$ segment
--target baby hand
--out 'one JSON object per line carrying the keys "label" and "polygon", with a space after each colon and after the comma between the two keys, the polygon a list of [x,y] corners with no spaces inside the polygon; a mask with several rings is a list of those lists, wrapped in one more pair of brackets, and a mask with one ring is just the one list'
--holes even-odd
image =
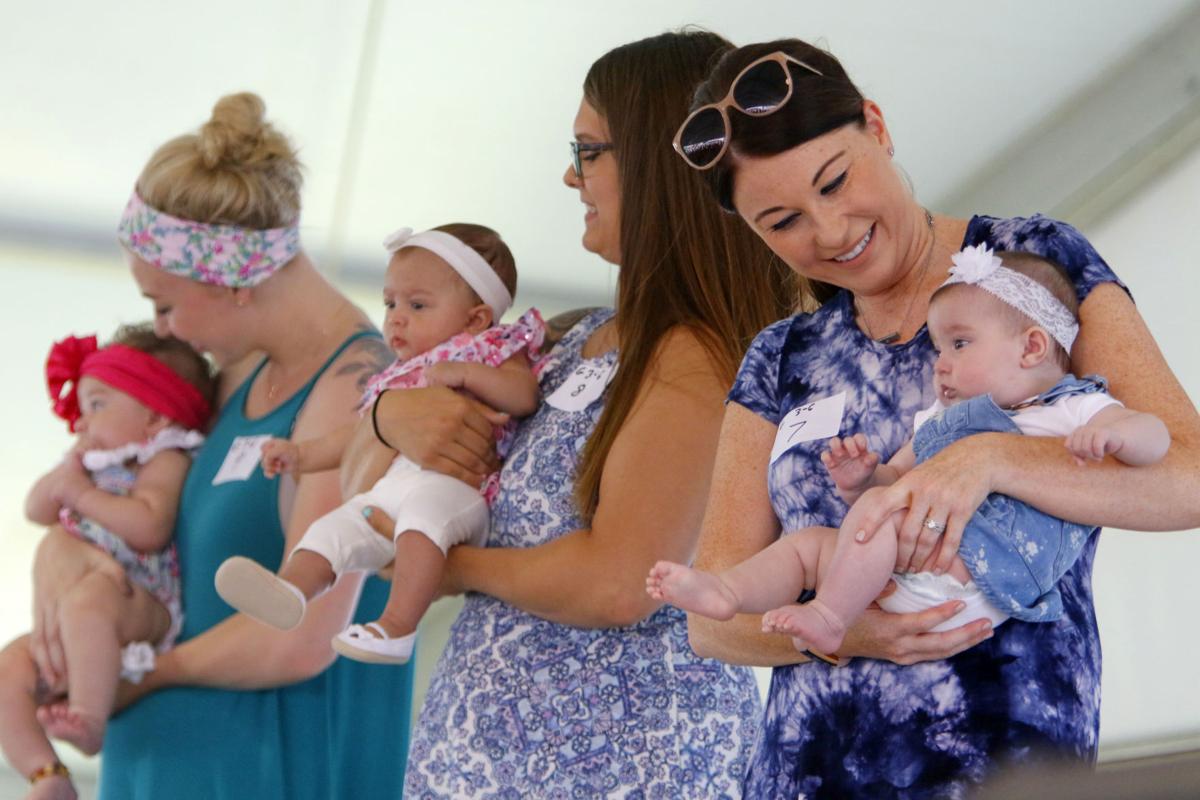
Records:
{"label": "baby hand", "polygon": [[53,472],[55,479],[55,487],[52,494],[56,502],[63,506],[73,507],[81,495],[95,486],[82,463],[82,453],[76,449],[72,449],[65,455],[63,459]]}
{"label": "baby hand", "polygon": [[1065,438],[1064,445],[1075,457],[1076,464],[1085,465],[1087,461],[1100,461],[1107,455],[1117,453],[1125,442],[1119,431],[1110,426],[1086,424],[1077,428]]}
{"label": "baby hand", "polygon": [[430,386],[443,386],[448,388],[457,389],[464,386],[466,378],[466,370],[463,363],[448,361],[434,364],[425,368],[424,377]]}
{"label": "baby hand", "polygon": [[300,446],[286,439],[272,438],[263,444],[261,455],[261,463],[265,478],[270,479],[284,473],[295,475],[299,471],[300,453]]}
{"label": "baby hand", "polygon": [[866,488],[880,461],[879,455],[871,451],[865,435],[860,433],[844,439],[835,437],[830,440],[829,449],[821,453],[821,459],[840,491],[853,492]]}

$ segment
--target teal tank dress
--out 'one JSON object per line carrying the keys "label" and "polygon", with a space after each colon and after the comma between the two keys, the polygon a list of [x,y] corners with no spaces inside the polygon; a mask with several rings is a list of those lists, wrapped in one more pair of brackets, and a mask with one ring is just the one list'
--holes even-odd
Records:
{"label": "teal tank dress", "polygon": [[[145,697],[111,721],[102,754],[100,789],[101,800],[243,800],[401,797],[408,744],[412,691],[412,667],[368,665],[340,658],[330,668],[310,680],[275,689],[242,691],[190,687],[165,689]],[[249,420],[244,413],[246,397],[261,364],[228,401],[191,467],[182,494],[175,530],[182,572],[184,622],[180,643],[198,635],[234,613],[216,594],[212,580],[217,568],[228,556],[245,555],[273,569],[281,562],[285,537],[279,514],[278,481],[265,479],[257,466],[247,479],[212,484],[236,438],[259,435],[290,437],[296,418],[319,377],[349,344],[373,332],[362,332],[347,339],[303,388],[281,406],[263,417]],[[366,581],[356,615],[359,623],[377,618],[389,593],[387,584],[373,576]]]}

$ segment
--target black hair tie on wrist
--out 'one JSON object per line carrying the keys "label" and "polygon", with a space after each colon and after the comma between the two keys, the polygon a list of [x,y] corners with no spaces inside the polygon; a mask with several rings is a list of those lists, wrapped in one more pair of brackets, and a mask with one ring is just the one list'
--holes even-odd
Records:
{"label": "black hair tie on wrist", "polygon": [[381,433],[378,425],[377,416],[377,411],[379,403],[386,392],[386,390],[379,393],[374,400],[371,410],[371,419],[374,432],[376,438],[381,444],[399,453],[398,449],[388,443]]}

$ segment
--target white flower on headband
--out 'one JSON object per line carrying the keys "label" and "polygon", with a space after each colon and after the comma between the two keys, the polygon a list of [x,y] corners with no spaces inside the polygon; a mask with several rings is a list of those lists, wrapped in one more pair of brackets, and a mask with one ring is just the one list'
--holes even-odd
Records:
{"label": "white flower on headband", "polygon": [[413,235],[413,229],[410,227],[402,227],[390,234],[384,239],[383,244],[386,250],[390,253],[395,253],[403,247]]}
{"label": "white flower on headband", "polygon": [[1004,266],[1000,258],[985,244],[965,248],[952,256],[953,266],[943,286],[965,283],[985,291],[1024,314],[1047,331],[1069,353],[1078,332],[1077,318],[1047,288],[1029,277]]}
{"label": "white flower on headband", "polygon": [[994,273],[1002,266],[1002,262],[987,245],[982,244],[974,246],[969,246],[951,256],[953,265],[950,270],[950,275],[962,282],[970,284],[978,284]]}

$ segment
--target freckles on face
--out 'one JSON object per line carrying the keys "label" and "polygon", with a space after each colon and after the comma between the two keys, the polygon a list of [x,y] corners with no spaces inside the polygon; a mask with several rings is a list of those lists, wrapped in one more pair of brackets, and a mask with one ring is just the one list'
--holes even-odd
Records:
{"label": "freckles on face", "polygon": [[849,124],[776,155],[759,157],[735,156],[732,198],[739,214],[776,254],[801,275],[855,291],[877,289],[895,280],[897,261],[897,231],[907,230],[901,223],[909,218],[912,200],[889,163],[879,138],[863,127]]}

